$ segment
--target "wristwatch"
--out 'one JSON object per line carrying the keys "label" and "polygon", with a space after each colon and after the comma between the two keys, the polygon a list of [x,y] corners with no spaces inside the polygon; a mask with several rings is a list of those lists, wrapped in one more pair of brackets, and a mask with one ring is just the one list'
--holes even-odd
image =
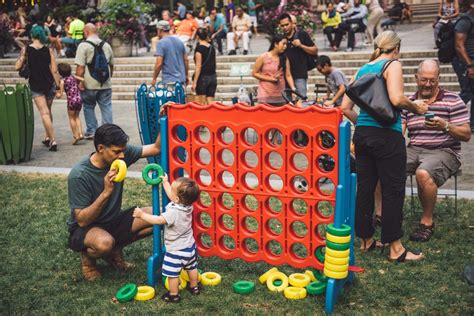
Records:
{"label": "wristwatch", "polygon": [[449,133],[450,128],[449,127],[449,123],[448,121],[444,130],[446,133]]}

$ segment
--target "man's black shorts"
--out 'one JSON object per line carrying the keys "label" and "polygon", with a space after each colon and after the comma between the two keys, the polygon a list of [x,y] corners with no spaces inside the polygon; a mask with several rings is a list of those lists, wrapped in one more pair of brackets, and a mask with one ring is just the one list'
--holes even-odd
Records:
{"label": "man's black shorts", "polygon": [[135,206],[120,212],[120,215],[109,223],[101,224],[93,224],[86,227],[80,227],[77,223],[70,226],[69,229],[69,234],[70,232],[68,243],[69,248],[75,251],[79,252],[87,250],[84,244],[85,236],[89,230],[94,227],[98,227],[108,232],[115,240],[115,245],[118,246],[126,244],[134,240],[137,234],[131,232],[133,220],[133,212],[136,207]]}

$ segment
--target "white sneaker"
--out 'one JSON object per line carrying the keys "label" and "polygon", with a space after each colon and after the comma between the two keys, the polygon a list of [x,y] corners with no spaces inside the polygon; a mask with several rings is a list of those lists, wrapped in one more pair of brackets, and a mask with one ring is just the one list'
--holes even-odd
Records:
{"label": "white sneaker", "polygon": [[349,47],[345,49],[345,52],[352,52],[353,50],[353,48]]}

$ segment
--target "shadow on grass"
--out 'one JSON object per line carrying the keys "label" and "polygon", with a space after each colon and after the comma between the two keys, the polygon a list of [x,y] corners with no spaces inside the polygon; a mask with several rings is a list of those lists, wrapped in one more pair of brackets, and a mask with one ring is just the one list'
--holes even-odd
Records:
{"label": "shadow on grass", "polygon": [[[79,256],[66,248],[67,233],[66,220],[69,214],[67,198],[67,180],[63,177],[48,177],[41,175],[0,174],[0,244],[2,251],[0,265],[0,309],[3,314],[85,314],[125,313],[210,314],[322,314],[324,306],[324,296],[312,297],[297,301],[286,300],[282,294],[271,293],[262,285],[258,284],[255,292],[251,295],[241,296],[232,292],[232,284],[238,280],[251,280],[257,282],[257,277],[271,267],[266,263],[246,263],[239,259],[227,261],[216,258],[200,258],[200,267],[205,271],[214,271],[223,275],[223,282],[217,287],[206,287],[200,296],[194,297],[183,291],[183,301],[177,305],[167,305],[158,298],[145,302],[114,303],[112,299],[118,289],[129,281],[140,285],[146,283],[146,261],[151,252],[151,239],[140,241],[126,248],[126,257],[138,266],[127,274],[120,274],[99,260],[104,275],[101,280],[91,283],[85,282],[80,273]],[[474,291],[462,278],[461,273],[465,265],[474,262],[474,235],[472,229],[474,202],[465,200],[459,201],[457,217],[450,201],[440,200],[435,211],[436,229],[433,239],[429,243],[418,244],[407,242],[407,247],[418,248],[427,254],[427,259],[421,263],[391,264],[378,251],[363,256],[356,250],[357,264],[365,268],[366,272],[359,275],[354,283],[346,288],[335,309],[336,313],[350,314],[355,313],[401,313],[474,314]],[[151,205],[150,189],[141,180],[126,180],[123,205]],[[420,215],[407,213],[404,224],[406,232],[404,241],[415,225]],[[288,274],[298,271],[288,266],[281,266],[280,270]],[[165,290],[160,285],[156,290],[160,296]]]}

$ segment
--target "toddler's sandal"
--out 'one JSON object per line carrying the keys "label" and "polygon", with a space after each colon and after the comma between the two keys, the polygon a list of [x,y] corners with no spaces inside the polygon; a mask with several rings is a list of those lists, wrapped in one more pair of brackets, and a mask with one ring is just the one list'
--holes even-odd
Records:
{"label": "toddler's sandal", "polygon": [[193,295],[199,295],[201,291],[201,285],[199,282],[198,285],[194,287],[187,286],[187,290]]}
{"label": "toddler's sandal", "polygon": [[166,292],[165,294],[161,296],[161,299],[168,303],[179,303],[181,299],[180,295],[179,294],[173,295],[170,294],[170,292]]}

